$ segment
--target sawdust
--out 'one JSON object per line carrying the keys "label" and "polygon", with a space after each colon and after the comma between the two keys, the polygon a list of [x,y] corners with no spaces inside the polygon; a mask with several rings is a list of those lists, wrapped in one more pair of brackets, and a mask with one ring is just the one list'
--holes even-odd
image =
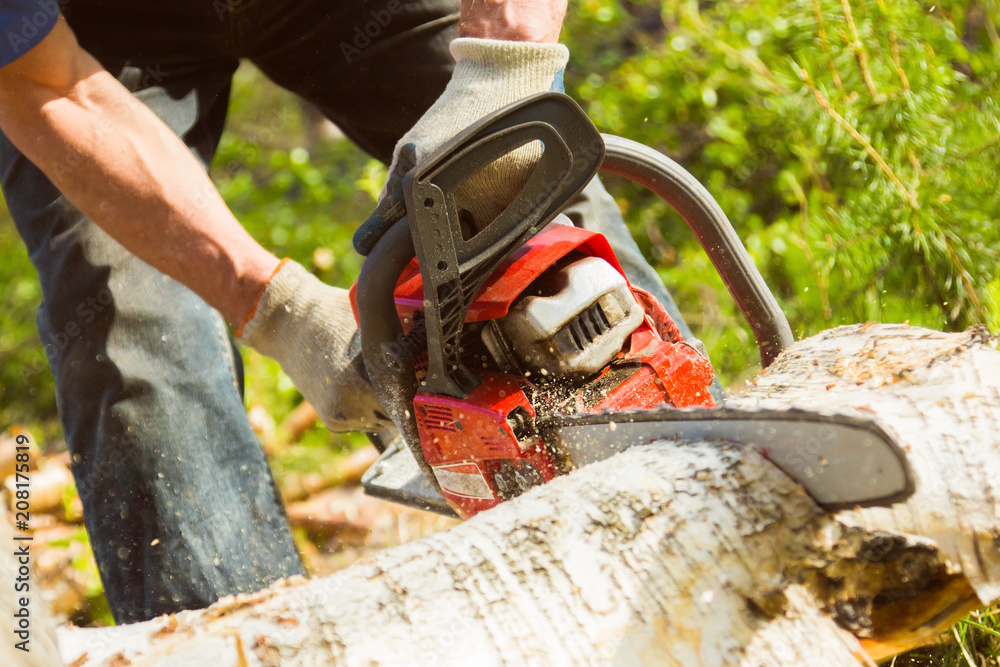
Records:
{"label": "sawdust", "polygon": [[[958,334],[940,334],[920,337],[904,342],[895,337],[888,344],[877,337],[870,338],[856,355],[839,359],[834,365],[833,372],[843,378],[863,382],[876,379],[879,386],[903,380],[911,371],[929,366],[939,359],[950,356],[967,347],[974,336],[974,331]],[[931,342],[927,339],[939,339]]]}
{"label": "sawdust", "polygon": [[179,622],[176,615],[170,614],[165,621],[163,626],[153,634],[153,638],[158,638],[175,632],[179,626]]}
{"label": "sawdust", "polygon": [[108,667],[126,667],[132,664],[132,661],[125,656],[124,652],[119,652],[111,658],[108,662]]}
{"label": "sawdust", "polygon": [[264,634],[260,634],[255,639],[253,650],[260,663],[266,667],[276,667],[281,664],[281,656],[280,651],[276,643]]}
{"label": "sawdust", "polygon": [[252,593],[242,593],[225,596],[221,598],[206,609],[205,614],[205,619],[214,619],[229,615],[246,607],[254,605],[271,598],[277,594],[278,588],[270,588]]}
{"label": "sawdust", "polygon": [[67,667],[80,667],[85,664],[88,658],[88,653],[84,652],[76,659],[69,663],[68,663]]}

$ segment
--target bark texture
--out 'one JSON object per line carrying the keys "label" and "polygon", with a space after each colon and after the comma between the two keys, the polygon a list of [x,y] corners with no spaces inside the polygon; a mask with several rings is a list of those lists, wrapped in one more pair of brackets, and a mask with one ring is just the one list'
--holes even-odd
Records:
{"label": "bark texture", "polygon": [[818,407],[876,418],[904,444],[917,478],[917,494],[890,509],[851,510],[829,515],[819,510],[801,488],[755,451],[719,442],[660,442],[631,450],[557,480],[447,531],[394,548],[323,579],[290,581],[257,594],[224,600],[211,607],[121,628],[61,631],[63,657],[77,665],[405,665],[848,665],[866,662],[929,640],[967,610],[1000,597],[1000,428],[1000,354],[983,330],[951,335],[900,325],[858,325],[826,332],[795,345],[733,403],[739,405]]}
{"label": "bark texture", "polygon": [[[0,643],[0,664],[21,667],[50,667],[59,663],[56,629],[33,573],[29,573],[35,547],[33,543],[14,540],[16,534],[7,517],[7,507],[0,501],[0,616],[3,620],[3,639]],[[23,611],[20,602],[22,598],[29,598],[27,628],[21,625]],[[31,555],[23,558],[16,555],[25,547]],[[27,635],[18,636],[15,631],[25,631]]]}

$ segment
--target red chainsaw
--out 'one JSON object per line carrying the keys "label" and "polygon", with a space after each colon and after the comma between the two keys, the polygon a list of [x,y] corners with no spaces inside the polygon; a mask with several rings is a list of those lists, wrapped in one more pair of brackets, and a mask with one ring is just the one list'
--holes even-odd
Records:
{"label": "red chainsaw", "polygon": [[[788,322],[722,210],[700,183],[673,161],[644,145],[598,132],[574,100],[560,93],[542,93],[502,109],[465,130],[404,178],[398,213],[371,248],[352,293],[366,372],[402,437],[388,444],[362,480],[367,493],[425,509],[466,518],[574,469],[634,446],[665,439],[722,439],[758,447],[825,508],[892,503],[907,497],[914,490],[907,462],[896,442],[874,422],[839,414],[717,407],[708,389],[715,375],[707,356],[684,340],[671,318],[652,295],[631,285],[604,236],[574,226],[561,212],[600,170],[621,175],[647,187],[674,207],[696,235],[755,334],[764,368],[793,340]],[[533,141],[542,147],[541,157],[521,191],[491,223],[477,229],[454,195],[471,175]]]}

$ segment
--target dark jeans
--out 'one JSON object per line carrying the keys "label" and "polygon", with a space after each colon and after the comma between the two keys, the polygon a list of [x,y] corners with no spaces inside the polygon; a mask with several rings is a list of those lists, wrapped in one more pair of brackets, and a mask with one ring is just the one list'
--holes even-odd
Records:
{"label": "dark jeans", "polygon": [[[258,590],[278,578],[303,572],[272,477],[242,404],[242,364],[222,317],[186,288],[133,257],[66,201],[44,175],[0,136],[0,171],[5,198],[39,275],[44,297],[36,321],[55,379],[60,414],[87,525],[109,602],[117,622],[133,622],[182,609],[204,607],[226,594]],[[275,82],[313,102],[355,142],[376,157],[388,162],[396,141],[444,89],[453,65],[447,48],[457,25],[457,0],[347,2],[251,0],[208,1],[71,0],[62,7],[80,42],[181,137],[205,165],[211,162],[224,125],[232,75],[242,57],[251,60]],[[671,303],[668,296],[615,215],[596,226],[609,225],[611,240],[635,282]]]}

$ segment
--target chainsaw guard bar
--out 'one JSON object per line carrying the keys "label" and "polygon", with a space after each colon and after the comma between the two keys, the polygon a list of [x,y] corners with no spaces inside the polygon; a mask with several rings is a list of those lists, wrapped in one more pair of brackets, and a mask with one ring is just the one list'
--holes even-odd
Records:
{"label": "chainsaw guard bar", "polygon": [[767,368],[780,353],[794,342],[788,321],[747,252],[728,218],[706,188],[676,162],[649,147],[621,137],[602,134],[606,149],[601,171],[619,175],[646,187],[670,204],[681,216],[698,239],[751,328],[757,342],[763,367]]}

